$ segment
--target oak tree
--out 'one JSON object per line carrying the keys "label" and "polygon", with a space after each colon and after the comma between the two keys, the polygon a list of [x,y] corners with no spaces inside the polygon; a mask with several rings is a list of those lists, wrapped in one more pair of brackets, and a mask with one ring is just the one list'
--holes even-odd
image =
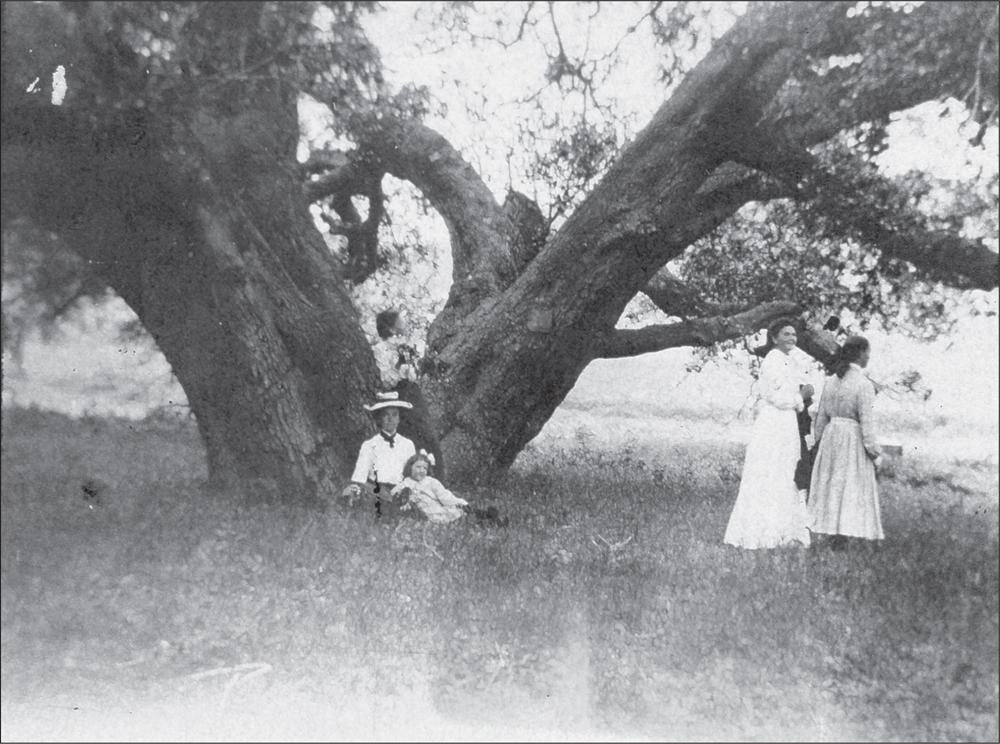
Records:
{"label": "oak tree", "polygon": [[[578,124],[566,131],[567,149],[550,153],[548,174],[563,173],[567,190],[544,206],[513,190],[500,202],[457,147],[422,121],[431,101],[423,90],[390,90],[361,20],[375,4],[282,2],[5,3],[3,7],[2,192],[6,244],[15,228],[38,231],[79,258],[87,272],[127,301],[165,356],[184,389],[205,441],[212,478],[221,485],[267,484],[285,497],[324,498],[338,492],[370,423],[360,407],[378,388],[378,372],[349,289],[377,271],[386,259],[379,238],[389,176],[411,184],[447,223],[454,272],[446,304],[429,325],[423,385],[453,478],[468,479],[507,467],[539,431],[591,361],[746,336],[779,315],[809,311],[802,297],[771,293],[729,298],[695,278],[739,260],[733,220],[748,204],[788,211],[801,233],[829,247],[816,253],[814,283],[839,260],[829,241],[848,241],[875,256],[878,281],[912,272],[952,286],[994,289],[998,282],[997,253],[984,242],[917,214],[901,189],[873,171],[858,133],[922,102],[962,98],[982,127],[997,125],[997,6],[988,2],[900,4],[821,2],[751,4],[688,70],[670,50],[694,30],[696,5],[651,3],[643,19],[654,28],[676,83],[650,121],[618,150],[601,131]],[[315,152],[300,165],[298,105],[304,95],[330,106],[333,129],[352,146]],[[617,328],[624,307],[642,292],[674,320],[637,329]],[[557,46],[547,72],[550,83],[589,86],[588,66]],[[309,205],[319,205],[345,242],[332,251],[317,230]],[[830,351],[832,337],[809,325],[802,346],[819,358]],[[528,2],[521,32],[547,8]],[[680,276],[667,265],[691,257]],[[751,251],[765,270],[771,259]]]}

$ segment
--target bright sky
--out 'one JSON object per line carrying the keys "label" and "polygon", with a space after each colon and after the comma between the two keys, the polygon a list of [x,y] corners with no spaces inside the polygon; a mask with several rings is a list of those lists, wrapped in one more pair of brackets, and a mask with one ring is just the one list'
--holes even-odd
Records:
{"label": "bright sky", "polygon": [[[451,140],[476,165],[500,200],[508,188],[508,172],[503,157],[505,144],[516,142],[515,108],[511,102],[539,87],[547,61],[539,43],[523,43],[507,51],[498,44],[456,44],[433,54],[421,53],[417,45],[431,37],[435,3],[396,1],[365,23],[368,33],[382,51],[387,78],[398,86],[408,83],[426,86],[447,105],[447,117],[432,117],[426,122]],[[625,33],[638,19],[642,8],[630,3],[601,3],[599,23],[588,22],[589,9],[570,3],[554,5],[567,53],[597,56],[611,50],[622,38],[623,66],[613,75],[603,94],[626,117],[631,117],[638,129],[645,125],[666,98],[666,88],[658,80],[658,60],[646,22],[632,35]],[[961,102],[950,101],[943,103],[932,102],[895,116],[890,129],[890,148],[880,160],[888,173],[896,174],[915,168],[928,171],[941,178],[961,179],[980,168],[996,172],[998,160],[997,128],[988,131],[981,149],[968,146],[976,125],[958,126],[964,111]],[[520,3],[491,3],[508,39],[519,21]],[[485,121],[472,121],[464,109],[467,95],[479,93],[487,110],[494,114]],[[496,32],[491,23],[473,13],[470,18],[480,25],[471,29],[483,35]],[[553,49],[549,24],[542,24],[539,31]],[[720,14],[715,25],[720,32],[732,20]],[[700,57],[706,50],[705,40],[692,54]],[[530,194],[531,184],[515,184]],[[941,116],[946,108],[951,115]]]}

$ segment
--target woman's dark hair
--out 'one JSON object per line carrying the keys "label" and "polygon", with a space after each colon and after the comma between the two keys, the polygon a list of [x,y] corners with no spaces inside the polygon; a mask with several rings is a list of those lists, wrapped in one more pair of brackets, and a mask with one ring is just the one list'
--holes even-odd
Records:
{"label": "woman's dark hair", "polygon": [[419,451],[418,453],[410,457],[406,462],[403,469],[403,474],[404,478],[410,478],[412,467],[417,461],[421,460],[427,463],[428,469],[428,475],[433,475],[433,469],[434,467],[430,460],[428,455]]}
{"label": "woman's dark hair", "polygon": [[777,319],[767,326],[767,345],[773,348],[776,344],[776,338],[779,332],[786,327],[791,327],[797,331],[798,326],[795,320],[786,317]]}
{"label": "woman's dark hair", "polygon": [[870,347],[869,341],[862,336],[850,336],[835,353],[827,365],[828,374],[834,374],[839,378],[843,378],[852,363],[856,363]]}
{"label": "woman's dark hair", "polygon": [[778,333],[784,328],[790,326],[798,331],[798,324],[794,319],[785,317],[776,320],[769,324],[767,329],[766,340],[764,344],[753,349],[752,353],[760,358],[764,358],[776,346],[775,339]]}
{"label": "woman's dark hair", "polygon": [[400,314],[398,310],[392,309],[379,312],[376,316],[376,330],[379,337],[384,340],[388,339],[393,333]]}

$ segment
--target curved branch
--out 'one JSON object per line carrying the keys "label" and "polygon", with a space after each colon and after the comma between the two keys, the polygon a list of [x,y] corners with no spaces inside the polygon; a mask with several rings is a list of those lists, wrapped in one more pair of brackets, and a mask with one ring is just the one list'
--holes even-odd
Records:
{"label": "curved branch", "polygon": [[642,290],[660,310],[672,315],[698,315],[694,319],[672,324],[653,326],[635,331],[616,331],[616,336],[625,333],[607,347],[618,356],[627,356],[686,345],[705,346],[757,332],[774,320],[783,316],[798,316],[802,322],[798,343],[800,349],[825,365],[839,346],[834,334],[805,322],[801,316],[802,308],[794,303],[785,301],[765,303],[749,308],[733,304],[719,305],[703,302],[691,288],[664,268]]}
{"label": "curved branch", "polygon": [[482,179],[447,139],[420,122],[383,118],[376,119],[366,133],[363,147],[346,155],[346,161],[323,175],[307,181],[303,187],[305,197],[310,203],[337,194],[367,194],[373,167],[407,181],[417,187],[444,219],[450,233],[453,262],[453,281],[461,287],[464,282],[495,294],[520,262],[511,253],[509,243],[514,231],[503,211]]}
{"label": "curved branch", "polygon": [[671,272],[668,268],[664,267],[647,282],[642,291],[659,309],[669,315],[684,318],[733,315],[747,310],[749,306],[739,303],[708,303],[697,293]]}
{"label": "curved branch", "polygon": [[796,316],[802,312],[801,306],[790,302],[773,302],[762,304],[736,315],[700,318],[673,323],[653,325],[634,330],[620,329],[607,334],[598,345],[594,358],[609,359],[627,357],[673,348],[691,346],[707,346],[724,341],[747,336],[760,330],[773,321],[784,316]]}
{"label": "curved branch", "polygon": [[369,141],[369,146],[378,148],[378,153],[387,172],[416,186],[442,216],[449,230],[453,257],[453,275],[456,282],[473,277],[493,291],[497,288],[498,279],[510,257],[506,243],[509,236],[508,225],[501,208],[480,176],[445,137],[419,122],[398,120],[386,121]]}

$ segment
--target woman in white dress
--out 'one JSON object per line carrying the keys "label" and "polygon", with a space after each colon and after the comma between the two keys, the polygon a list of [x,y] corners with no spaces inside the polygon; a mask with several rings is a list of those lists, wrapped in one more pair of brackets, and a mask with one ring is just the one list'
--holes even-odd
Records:
{"label": "woman in white dress", "polygon": [[808,547],[807,511],[794,480],[796,466],[800,457],[800,442],[796,412],[804,408],[803,398],[813,396],[813,386],[804,383],[804,377],[796,362],[790,355],[797,342],[796,330],[790,321],[783,318],[768,328],[768,343],[774,347],[766,356],[761,367],[758,411],[746,452],[739,492],[724,537],[724,543],[747,549],[773,548],[797,544]]}
{"label": "woman in white dress", "polygon": [[846,340],[829,365],[831,376],[827,378],[820,400],[814,431],[818,445],[810,487],[809,512],[809,527],[812,532],[835,536],[830,543],[833,549],[845,549],[847,536],[874,540],[884,539],[876,477],[876,465],[880,456],[871,417],[876,388],[861,370],[869,363],[870,343],[862,337],[854,336]]}

